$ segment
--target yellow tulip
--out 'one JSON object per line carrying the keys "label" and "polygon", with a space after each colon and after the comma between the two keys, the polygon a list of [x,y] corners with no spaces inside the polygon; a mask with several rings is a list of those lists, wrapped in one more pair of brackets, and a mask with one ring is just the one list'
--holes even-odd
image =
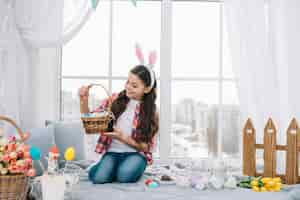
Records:
{"label": "yellow tulip", "polygon": [[280,187],[280,189],[282,185],[281,182],[276,182],[275,185],[275,187]]}
{"label": "yellow tulip", "polygon": [[281,178],[280,177],[276,177],[272,179],[274,182],[279,183],[281,182]]}
{"label": "yellow tulip", "polygon": [[253,185],[252,190],[256,192],[260,192],[260,191],[259,187],[255,186],[254,187]]}
{"label": "yellow tulip", "polygon": [[258,181],[254,180],[252,181],[250,182],[252,183],[250,183],[252,187],[254,186],[258,186]]}
{"label": "yellow tulip", "polygon": [[277,192],[281,190],[281,189],[282,188],[277,186],[272,189],[276,192]]}
{"label": "yellow tulip", "polygon": [[273,181],[271,180],[266,183],[266,184],[268,188],[273,188],[274,187],[276,183]]}
{"label": "yellow tulip", "polygon": [[260,190],[262,192],[266,192],[267,190],[267,188],[263,187],[261,187]]}
{"label": "yellow tulip", "polygon": [[268,181],[273,180],[269,177],[265,177],[260,180],[264,183],[270,182]]}

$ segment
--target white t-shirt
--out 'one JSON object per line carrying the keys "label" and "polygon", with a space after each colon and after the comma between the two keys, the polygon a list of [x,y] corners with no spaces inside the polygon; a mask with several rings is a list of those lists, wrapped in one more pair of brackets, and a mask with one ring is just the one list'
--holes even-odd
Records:
{"label": "white t-shirt", "polygon": [[[122,131],[125,135],[131,136],[132,132],[132,128],[135,110],[137,105],[141,102],[137,100],[130,99],[125,110],[117,120],[116,125],[116,127]],[[137,150],[132,147],[128,145],[123,143],[116,139],[113,139],[110,147],[108,150],[108,152],[116,152],[120,153],[127,152],[136,152]]]}

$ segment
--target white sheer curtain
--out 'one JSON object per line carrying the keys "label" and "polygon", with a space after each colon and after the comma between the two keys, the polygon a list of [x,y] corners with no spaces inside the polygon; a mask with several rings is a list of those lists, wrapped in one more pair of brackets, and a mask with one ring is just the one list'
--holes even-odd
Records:
{"label": "white sheer curtain", "polygon": [[17,25],[20,33],[26,42],[30,45],[36,47],[54,47],[61,46],[65,43],[72,39],[78,32],[82,27],[88,19],[94,10],[93,4],[97,5],[97,0],[92,4],[92,0],[64,0],[66,1],[58,0],[16,0]]}
{"label": "white sheer curtain", "polygon": [[[256,128],[258,142],[262,142],[262,137],[263,129],[269,116],[273,118],[276,126],[279,130],[277,138],[278,143],[285,144],[286,131],[293,116],[300,122],[300,95],[297,90],[300,71],[300,58],[298,54],[300,46],[300,26],[299,22],[300,16],[300,1],[294,0],[224,0],[224,10],[233,67],[238,79],[238,89],[243,118],[251,117]],[[278,165],[278,171],[283,171],[282,156],[279,156]]]}
{"label": "white sheer curtain", "polygon": [[[35,101],[34,96],[34,90],[39,84],[35,82],[35,73],[34,69],[36,60],[38,60],[38,48],[45,47],[52,47],[59,48],[65,43],[75,36],[83,25],[87,21],[93,10],[91,0],[0,0],[0,115],[6,115],[16,120],[21,127],[26,129],[32,127],[34,123],[34,107]],[[97,5],[98,0],[93,0],[93,6]]]}
{"label": "white sheer curtain", "polygon": [[[30,98],[32,89],[30,87],[31,83],[30,74],[32,73],[29,66],[31,61],[28,55],[27,47],[23,45],[21,38],[17,30],[15,21],[14,8],[12,2],[6,1],[2,1],[0,5],[1,11],[1,17],[0,44],[0,70],[1,74],[0,91],[0,114],[7,115],[15,119],[18,123],[22,123],[25,127],[29,125],[27,120],[29,110],[26,109],[30,107]],[[27,117],[25,116],[27,113]]]}

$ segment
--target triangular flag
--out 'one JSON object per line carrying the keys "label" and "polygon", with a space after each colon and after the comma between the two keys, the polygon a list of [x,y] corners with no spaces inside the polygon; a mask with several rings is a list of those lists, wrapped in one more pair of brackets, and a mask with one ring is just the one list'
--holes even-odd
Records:
{"label": "triangular flag", "polygon": [[137,5],[137,0],[131,0],[134,6],[136,7]]}
{"label": "triangular flag", "polygon": [[98,4],[99,0],[91,0],[92,8],[95,9],[96,9],[96,8]]}

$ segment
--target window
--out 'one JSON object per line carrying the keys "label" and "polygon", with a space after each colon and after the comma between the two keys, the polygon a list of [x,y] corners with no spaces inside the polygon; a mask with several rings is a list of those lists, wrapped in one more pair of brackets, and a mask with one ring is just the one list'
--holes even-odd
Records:
{"label": "window", "polygon": [[[160,56],[155,67],[159,85],[157,106],[162,107],[171,107],[171,112],[163,114],[170,116],[170,123],[166,118],[161,118],[161,122],[164,126],[164,131],[159,134],[165,134],[159,142],[160,149],[165,149],[162,158],[171,157],[207,157],[210,153],[215,154],[218,150],[226,155],[236,155],[239,151],[238,142],[240,137],[239,116],[239,109],[235,81],[229,60],[226,37],[223,31],[222,12],[222,3],[203,0],[197,1],[172,1],[172,14],[165,16],[172,20],[172,28],[162,29],[164,18],[161,13],[165,8],[161,1],[137,1],[137,7],[133,6],[131,1],[105,1],[101,2],[95,13],[76,37],[63,49],[62,66],[62,79],[61,118],[65,120],[79,118],[79,104],[77,94],[77,90],[81,85],[89,83],[102,83],[111,91],[116,92],[122,90],[130,68],[137,63],[133,47],[136,42],[141,44],[145,53],[155,49]],[[106,95],[98,88],[94,88],[90,100],[90,107],[96,106],[98,101]],[[160,59],[168,59],[164,53],[171,53],[170,62],[171,66],[162,70],[164,66],[160,66]],[[162,39],[162,35],[169,31],[172,35],[172,41],[170,45]],[[171,90],[171,96],[161,99],[159,95],[165,92],[161,90]],[[166,83],[167,78],[171,73],[170,81]],[[157,148],[156,156],[160,155]]]}
{"label": "window", "polygon": [[173,38],[172,47],[172,81],[171,85],[172,91],[172,117],[171,148],[171,155],[177,157],[206,157],[210,154],[217,154],[220,147],[220,152],[231,155],[239,152],[239,142],[231,142],[239,140],[239,110],[234,78],[229,61],[227,45],[222,27],[222,4],[218,2],[184,1],[177,1],[173,3],[172,34]]}
{"label": "window", "polygon": [[[109,60],[108,58],[109,54],[109,23],[108,25],[109,17],[109,2],[103,2],[101,6],[99,6],[97,11],[91,17],[87,23],[76,37],[63,48],[62,56],[62,67],[61,71],[62,75],[61,87],[62,85],[61,100],[61,119],[67,120],[76,118],[78,119],[80,115],[79,104],[79,99],[77,93],[79,87],[85,84],[92,83],[100,83],[108,87],[108,70]],[[96,97],[89,102],[95,102],[89,106],[91,107],[96,106],[97,97],[103,97],[104,93],[98,89],[92,89],[92,93],[91,97]]]}

